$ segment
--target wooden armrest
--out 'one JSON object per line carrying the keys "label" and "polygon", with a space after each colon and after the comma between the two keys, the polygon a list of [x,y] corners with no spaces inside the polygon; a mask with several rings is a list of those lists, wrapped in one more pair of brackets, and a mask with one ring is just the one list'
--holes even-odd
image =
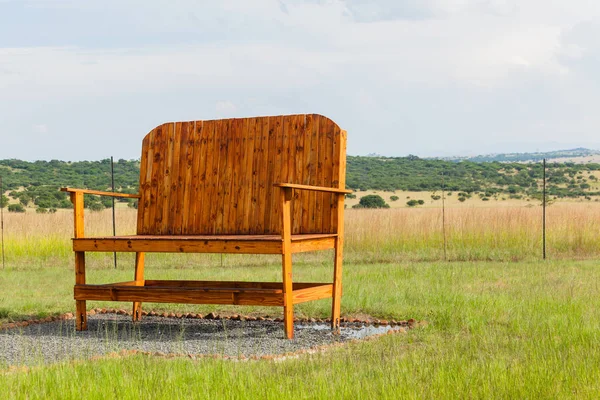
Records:
{"label": "wooden armrest", "polygon": [[80,193],[94,195],[107,196],[111,197],[128,198],[135,198],[139,199],[141,196],[138,194],[133,194],[114,192],[109,192],[94,190],[72,188],[67,187],[59,189],[64,192],[75,193]]}
{"label": "wooden armrest", "polygon": [[305,185],[285,183],[275,183],[274,185],[275,187],[288,188],[304,190],[309,190],[316,191],[333,193],[342,194],[348,194],[354,192],[351,190],[336,188],[325,187]]}

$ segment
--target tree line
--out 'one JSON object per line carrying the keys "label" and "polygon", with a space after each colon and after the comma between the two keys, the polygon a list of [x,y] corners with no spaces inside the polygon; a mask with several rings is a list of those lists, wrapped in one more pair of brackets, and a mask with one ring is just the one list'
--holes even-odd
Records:
{"label": "tree line", "polygon": [[[543,172],[542,163],[516,163],[456,161],[424,159],[415,156],[401,157],[380,157],[348,156],[346,186],[354,190],[455,191],[467,194],[478,193],[484,197],[490,197],[501,193],[513,198],[541,196],[541,183]],[[110,160],[69,162],[56,160],[31,162],[11,159],[0,161],[0,171],[8,196],[22,206],[33,206],[49,212],[58,208],[70,208],[71,204],[66,193],[58,191],[60,187],[68,186],[104,190],[111,188],[111,169]],[[546,174],[549,195],[559,197],[578,197],[600,195],[593,189],[600,173],[600,164],[548,163]],[[127,193],[137,193],[139,182],[139,161],[119,159],[114,165],[116,190]],[[86,200],[86,206],[92,209],[100,209],[110,206],[112,199],[89,196]],[[0,205],[7,206],[8,198],[0,197]],[[122,199],[132,206],[137,206],[133,199]]]}

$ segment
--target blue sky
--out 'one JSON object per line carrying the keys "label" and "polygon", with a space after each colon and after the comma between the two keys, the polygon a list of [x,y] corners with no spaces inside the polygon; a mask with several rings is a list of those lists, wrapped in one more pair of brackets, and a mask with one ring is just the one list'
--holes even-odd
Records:
{"label": "blue sky", "polygon": [[83,160],[109,158],[138,159],[142,137],[155,126],[166,121],[305,113],[319,113],[328,116],[349,132],[348,153],[355,156],[368,154],[437,156],[561,149],[581,146],[600,148],[600,3],[595,0],[494,0],[286,1],[282,0],[226,1],[0,0],[0,158]]}

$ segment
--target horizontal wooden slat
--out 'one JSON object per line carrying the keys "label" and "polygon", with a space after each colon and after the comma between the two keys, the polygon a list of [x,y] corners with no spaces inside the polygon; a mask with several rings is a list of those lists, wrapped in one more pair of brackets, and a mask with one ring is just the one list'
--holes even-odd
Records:
{"label": "horizontal wooden slat", "polygon": [[144,285],[140,282],[134,281],[127,281],[125,282],[121,282],[105,284],[97,285],[100,286],[142,286]]}
{"label": "horizontal wooden slat", "polygon": [[315,191],[322,192],[326,192],[342,194],[348,194],[354,192],[351,190],[327,187],[296,184],[284,183],[276,183],[272,186],[284,188],[291,188],[295,189]]}
{"label": "horizontal wooden slat", "polygon": [[[275,306],[283,306],[283,284],[279,282],[250,282],[228,281],[183,281],[147,280],[145,286],[135,286],[135,281],[98,285],[74,285],[74,299],[80,300],[159,302],[198,304],[260,305]],[[299,303],[331,297],[333,284],[329,283],[297,282],[293,284],[293,303]]]}
{"label": "horizontal wooden slat", "polygon": [[292,245],[291,248],[293,253],[305,252],[321,250],[333,249],[335,246],[335,237],[329,237],[331,238],[314,239],[298,241],[292,241]]}
{"label": "horizontal wooden slat", "polygon": [[238,289],[214,288],[157,287],[137,286],[123,286],[119,287],[100,285],[76,285],[74,289],[74,299],[79,300],[87,300],[110,301],[174,303],[197,304],[251,305],[283,306],[283,295],[274,290],[259,289],[253,290],[249,289],[243,290]]}
{"label": "horizontal wooden slat", "polygon": [[139,199],[141,196],[138,194],[134,194],[114,192],[98,191],[99,190],[82,189],[65,187],[60,189],[62,191],[72,193],[77,193],[77,192],[85,194],[104,196],[112,197],[127,198],[132,198]]}
{"label": "horizontal wooden slat", "polygon": [[161,252],[184,253],[226,253],[249,254],[281,254],[282,250],[282,241],[254,241],[232,240],[189,240],[167,239],[140,239],[132,240],[120,238],[106,238],[102,239],[73,239],[73,251],[106,252]]}
{"label": "horizontal wooden slat", "polygon": [[308,287],[303,289],[293,290],[293,303],[296,304],[316,300],[326,298],[331,298],[333,291],[333,284],[323,284],[318,286]]}
{"label": "horizontal wooden slat", "polygon": [[[205,281],[183,280],[146,280],[144,284],[148,287],[177,287],[200,288],[220,288],[243,289],[265,289],[273,291],[274,289],[278,293],[282,292],[283,289],[282,282],[259,282],[237,281]],[[328,283],[299,282],[293,282],[293,290],[298,290],[332,284]],[[111,284],[116,285],[120,284]]]}
{"label": "horizontal wooden slat", "polygon": [[[108,239],[131,240],[167,240],[190,241],[227,241],[231,240],[248,241],[281,241],[283,240],[281,235],[125,235],[121,236],[107,236],[83,238],[77,238],[77,240],[103,240]],[[335,238],[338,234],[300,234],[291,236],[291,241],[301,241],[331,238]]]}
{"label": "horizontal wooden slat", "polygon": [[[120,252],[173,252],[196,253],[227,253],[250,254],[282,254],[282,237],[278,235],[229,235],[211,236],[207,235],[197,236],[157,236],[141,235],[136,236],[99,237],[95,238],[79,238],[73,239],[73,251]],[[292,251],[297,252],[329,249],[334,247],[336,234],[305,234],[303,235],[292,235]]]}

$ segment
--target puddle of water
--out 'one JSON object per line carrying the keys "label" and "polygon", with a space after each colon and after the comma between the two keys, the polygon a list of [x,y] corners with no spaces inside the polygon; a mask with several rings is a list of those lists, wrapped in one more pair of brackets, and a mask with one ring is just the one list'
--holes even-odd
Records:
{"label": "puddle of water", "polygon": [[[341,326],[340,330],[340,334],[345,337],[351,339],[361,339],[373,335],[384,334],[390,331],[398,331],[403,329],[403,327],[399,326],[382,325],[378,326],[372,325],[355,325],[353,326]],[[331,330],[331,326],[327,324],[298,324],[295,328],[302,329],[312,329],[320,331],[325,330]]]}

